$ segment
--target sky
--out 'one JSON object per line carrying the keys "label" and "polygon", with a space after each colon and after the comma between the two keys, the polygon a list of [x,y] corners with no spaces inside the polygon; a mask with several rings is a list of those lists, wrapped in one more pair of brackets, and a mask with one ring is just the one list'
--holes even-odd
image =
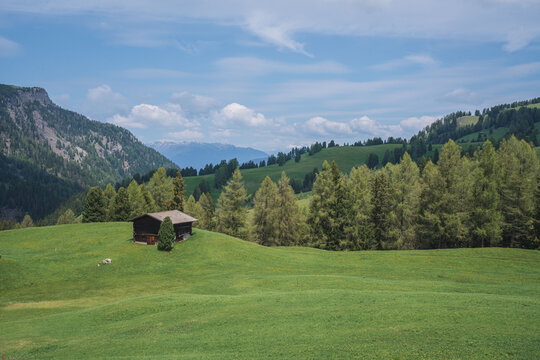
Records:
{"label": "sky", "polygon": [[468,111],[540,96],[540,0],[413,0],[334,0],[213,1],[71,0],[0,0],[0,83],[44,87],[56,104],[100,121],[112,123],[129,129],[144,143],[166,140],[228,143],[273,152],[333,139],[342,144],[379,136],[409,137],[445,114],[460,110]]}

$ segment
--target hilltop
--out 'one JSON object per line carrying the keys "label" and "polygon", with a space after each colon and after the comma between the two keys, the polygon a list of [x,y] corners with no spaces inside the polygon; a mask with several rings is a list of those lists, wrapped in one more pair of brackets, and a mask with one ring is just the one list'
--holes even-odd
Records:
{"label": "hilltop", "polygon": [[[110,358],[199,358],[204,359],[379,358],[535,358],[539,350],[538,319],[540,315],[540,254],[535,251],[496,248],[408,251],[329,252],[310,248],[268,248],[220,234],[196,229],[191,239],[177,245],[172,254],[158,252],[155,247],[132,244],[130,223],[94,223],[23,229],[0,232],[0,319],[0,355],[10,358],[53,358],[57,359]],[[97,262],[111,257],[112,265],[98,267]]]}
{"label": "hilltop", "polygon": [[51,212],[72,195],[92,185],[118,181],[125,177],[161,166],[176,167],[176,165],[162,155],[138,141],[132,133],[125,129],[114,125],[91,120],[77,113],[63,109],[51,102],[45,89],[0,85],[0,181],[0,187],[7,192],[0,197],[0,210],[13,213],[29,213],[35,218],[39,218]]}

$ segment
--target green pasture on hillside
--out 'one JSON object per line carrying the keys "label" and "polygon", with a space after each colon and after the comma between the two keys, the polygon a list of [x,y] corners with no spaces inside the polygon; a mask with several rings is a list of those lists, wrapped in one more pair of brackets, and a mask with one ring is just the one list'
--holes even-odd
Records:
{"label": "green pasture on hillside", "polygon": [[[192,238],[177,245],[171,254],[157,251],[155,247],[133,244],[131,223],[95,223],[0,231],[0,356],[9,359],[300,359],[537,359],[540,352],[540,251],[495,248],[406,251],[329,252],[310,248],[268,248],[220,234],[195,229]],[[97,267],[98,261],[111,257],[113,264]]]}
{"label": "green pasture on hillside", "polygon": [[[311,156],[307,154],[303,154],[301,160],[297,163],[293,160],[288,161],[284,166],[273,165],[261,168],[241,170],[248,193],[253,194],[259,187],[266,176],[270,176],[273,181],[278,181],[284,170],[289,178],[303,180],[306,174],[312,172],[314,168],[321,169],[324,161],[336,161],[341,171],[347,173],[355,166],[363,165],[366,161],[370,153],[374,153],[378,155],[381,162],[386,150],[392,150],[403,145],[397,144],[385,144],[381,145],[360,147],[350,146],[334,147],[323,150]],[[210,183],[213,189],[212,192],[213,197],[217,199],[219,191],[213,188],[214,175],[204,175],[206,176],[188,177],[184,178],[186,186],[186,194],[191,194],[202,178],[206,178]]]}

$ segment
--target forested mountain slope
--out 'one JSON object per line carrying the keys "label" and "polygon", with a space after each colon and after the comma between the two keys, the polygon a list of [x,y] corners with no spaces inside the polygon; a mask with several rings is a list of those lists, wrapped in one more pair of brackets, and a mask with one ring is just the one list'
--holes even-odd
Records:
{"label": "forested mountain slope", "polygon": [[0,207],[3,211],[28,212],[34,217],[42,217],[55,208],[72,194],[91,185],[113,182],[134,174],[162,166],[176,167],[176,165],[162,155],[138,141],[128,130],[114,125],[91,120],[77,113],[63,109],[52,102],[43,88],[27,88],[4,85],[0,85],[0,155],[0,190]]}

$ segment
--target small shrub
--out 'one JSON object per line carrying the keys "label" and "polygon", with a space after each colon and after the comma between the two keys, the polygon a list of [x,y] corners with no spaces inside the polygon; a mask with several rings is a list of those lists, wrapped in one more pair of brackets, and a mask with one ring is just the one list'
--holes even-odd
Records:
{"label": "small shrub", "polygon": [[157,249],[163,251],[171,251],[173,248],[173,243],[175,239],[175,234],[173,225],[170,218],[166,217],[161,224],[158,234],[159,239]]}

